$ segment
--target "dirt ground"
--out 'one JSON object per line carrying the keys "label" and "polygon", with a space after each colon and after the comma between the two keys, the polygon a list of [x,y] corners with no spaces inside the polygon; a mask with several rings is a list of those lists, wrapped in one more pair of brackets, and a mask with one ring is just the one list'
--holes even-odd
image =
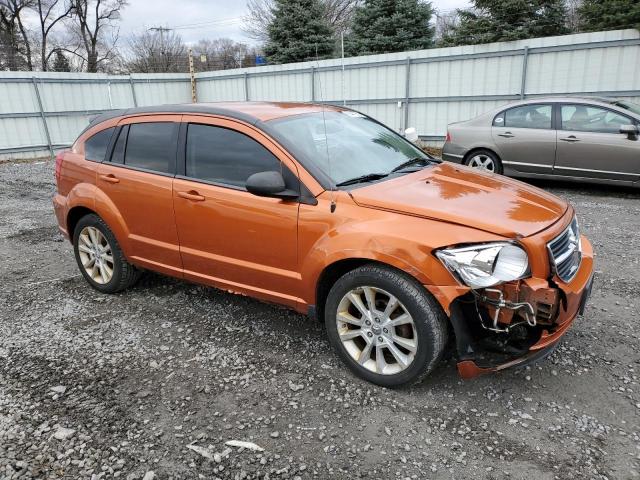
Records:
{"label": "dirt ground", "polygon": [[[385,390],[356,379],[342,366],[330,348],[321,326],[305,317],[271,305],[148,273],[135,288],[114,296],[104,296],[91,289],[78,274],[71,246],[58,235],[50,200],[54,190],[52,162],[0,164],[0,478],[122,478],[129,479],[208,478],[551,479],[624,479],[640,477],[639,311],[640,305],[640,191],[549,182],[537,184],[571,201],[577,209],[582,230],[590,237],[597,253],[596,280],[590,304],[554,354],[540,364],[470,381],[459,380],[452,357],[443,363],[423,384],[406,390]],[[264,452],[224,445],[229,440],[253,441]]]}

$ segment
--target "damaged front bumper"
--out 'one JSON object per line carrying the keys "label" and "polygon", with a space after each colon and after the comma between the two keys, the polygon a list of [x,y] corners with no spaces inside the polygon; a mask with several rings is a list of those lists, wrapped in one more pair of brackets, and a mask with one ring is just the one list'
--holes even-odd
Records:
{"label": "damaged front bumper", "polygon": [[[498,287],[476,291],[457,291],[458,295],[447,305],[455,335],[458,358],[458,370],[461,377],[466,379],[516,366],[523,366],[544,358],[553,352],[562,336],[566,333],[576,318],[582,314],[591,291],[593,280],[593,250],[587,239],[582,236],[582,260],[574,277],[567,284],[554,275],[547,279],[533,278],[504,284]],[[443,292],[438,293],[451,296],[454,292]]]}

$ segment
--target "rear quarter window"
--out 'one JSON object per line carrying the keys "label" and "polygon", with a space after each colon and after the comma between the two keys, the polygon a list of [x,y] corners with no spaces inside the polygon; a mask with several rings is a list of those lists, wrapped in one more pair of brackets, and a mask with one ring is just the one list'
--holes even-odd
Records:
{"label": "rear quarter window", "polygon": [[84,144],[85,155],[85,159],[90,161],[99,162],[104,161],[111,137],[115,129],[114,126],[98,132],[86,140]]}

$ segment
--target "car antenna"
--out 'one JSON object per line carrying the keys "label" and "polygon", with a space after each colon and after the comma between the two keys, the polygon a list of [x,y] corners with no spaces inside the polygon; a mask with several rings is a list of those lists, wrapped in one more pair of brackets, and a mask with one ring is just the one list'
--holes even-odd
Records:
{"label": "car antenna", "polygon": [[[329,177],[331,178],[331,182],[334,182],[332,175],[331,160],[328,144],[327,128],[326,126],[325,109],[321,76],[318,75],[319,90],[324,132],[324,139],[327,163],[329,172]],[[336,209],[336,186],[332,184],[330,189],[331,195],[330,210],[332,214]],[[316,65],[319,71],[318,46],[316,42],[315,47]]]}

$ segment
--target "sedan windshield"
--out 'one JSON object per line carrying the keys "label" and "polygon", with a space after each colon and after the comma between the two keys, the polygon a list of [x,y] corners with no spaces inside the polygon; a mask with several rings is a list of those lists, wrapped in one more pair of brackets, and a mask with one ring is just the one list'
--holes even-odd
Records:
{"label": "sedan windshield", "polygon": [[398,134],[362,114],[352,111],[328,111],[288,117],[270,122],[273,129],[291,145],[295,145],[296,154],[304,155],[306,161],[311,162],[337,185],[347,185],[378,180],[398,171],[425,165],[432,159],[428,155]]}

